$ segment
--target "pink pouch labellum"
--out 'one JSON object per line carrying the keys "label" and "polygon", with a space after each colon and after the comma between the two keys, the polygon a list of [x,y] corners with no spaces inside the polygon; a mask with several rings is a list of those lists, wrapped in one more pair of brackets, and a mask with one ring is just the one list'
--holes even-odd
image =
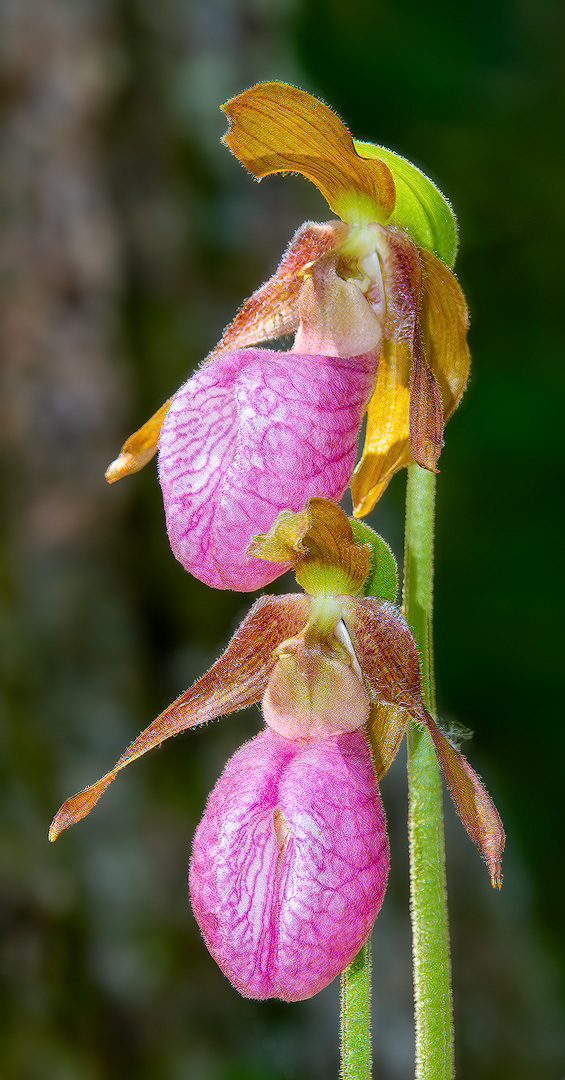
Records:
{"label": "pink pouch labellum", "polygon": [[389,858],[385,819],[367,744],[362,731],[303,741],[287,740],[268,728],[234,754],[213,791],[195,837],[189,879],[193,909],[209,951],[240,993],[251,998],[278,997],[288,1001],[308,998],[323,988],[351,961],[367,937],[384,898]]}
{"label": "pink pouch labellum", "polygon": [[270,563],[245,555],[253,534],[267,530],[281,509],[299,510],[311,495],[338,500],[347,486],[355,461],[358,429],[374,383],[376,363],[373,353],[348,359],[251,348],[221,353],[192,377],[175,395],[164,421],[159,442],[159,470],[170,542],[176,558],[195,576],[211,586],[245,591],[262,587],[288,569],[286,565]]}

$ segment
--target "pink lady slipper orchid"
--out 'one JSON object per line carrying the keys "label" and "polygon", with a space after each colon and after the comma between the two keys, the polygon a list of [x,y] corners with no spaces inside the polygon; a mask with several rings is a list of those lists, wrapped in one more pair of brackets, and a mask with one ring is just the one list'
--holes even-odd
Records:
{"label": "pink lady slipper orchid", "polygon": [[[301,90],[279,83],[263,83],[232,99],[223,107],[231,124],[224,141],[256,178],[281,170],[301,173],[315,183],[341,221],[304,225],[296,234],[273,277],[247,301],[201,368],[125,445],[106,473],[109,483],[141,468],[159,448],[159,470],[170,541],[174,554],[192,574],[214,587],[251,591],[276,578],[288,565],[270,565],[246,554],[253,533],[268,527],[280,509],[299,510],[309,496],[341,497],[355,467],[357,434],[368,406],[366,448],[353,479],[354,513],[367,514],[395,471],[414,459],[426,468],[435,469],[442,442],[444,421],[457,405],[468,379],[469,356],[466,344],[467,314],[463,295],[450,269],[456,250],[456,227],[450,208],[434,185],[410,163],[383,148],[353,141],[346,127],[328,107]],[[254,347],[288,333],[297,334],[288,352]]]}
{"label": "pink lady slipper orchid", "polygon": [[[290,1001],[306,998],[321,990],[350,962],[366,939],[383,900],[390,855],[377,781],[390,765],[409,721],[427,727],[460,818],[485,857],[494,884],[499,884],[504,835],[498,814],[480,779],[426,711],[421,698],[418,660],[413,638],[399,611],[382,595],[395,596],[395,562],[383,542],[362,525],[350,523],[337,505],[314,497],[301,513],[282,512],[268,534],[255,538],[251,550],[265,560],[291,562],[306,593],[263,597],[257,600],[217,663],[141,734],[106,776],[62,805],[51,826],[50,839],[88,813],[119,770],[170,736],[262,699],[266,728],[232,756],[212,793],[195,836],[189,878],[193,910],[209,950],[225,974],[243,995],[254,998],[277,997]],[[374,540],[369,544],[354,540],[359,528]],[[362,589],[380,592],[381,597],[361,595]]]}

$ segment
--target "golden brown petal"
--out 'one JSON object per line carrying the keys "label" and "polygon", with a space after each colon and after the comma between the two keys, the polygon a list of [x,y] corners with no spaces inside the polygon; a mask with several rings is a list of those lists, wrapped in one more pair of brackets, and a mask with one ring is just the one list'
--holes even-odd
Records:
{"label": "golden brown petal", "polygon": [[356,543],[346,514],[337,504],[325,499],[313,497],[307,503],[303,510],[298,512],[282,511],[267,534],[254,537],[247,554],[271,561],[292,562],[298,583],[313,596],[334,596],[340,593],[354,594],[360,591],[369,573],[370,565],[370,550],[368,545]]}
{"label": "golden brown petal", "polygon": [[428,250],[421,249],[419,253],[422,273],[422,295],[419,321],[425,358],[439,385],[443,401],[444,417],[446,421],[459,403],[467,383],[470,365],[470,355],[467,343],[468,313],[464,296],[456,278],[440,259]]}
{"label": "golden brown petal", "polygon": [[421,266],[418,251],[410,237],[402,230],[385,227],[374,229],[382,270],[386,302],[386,320],[375,388],[368,406],[366,436],[362,457],[354,472],[351,486],[355,516],[363,516],[370,511],[395,472],[413,460],[410,445],[410,395],[412,359],[421,289]]}
{"label": "golden brown petal", "polygon": [[[368,408],[366,439],[362,457],[354,473],[351,484],[355,516],[363,516],[369,513],[395,473],[415,459],[424,467],[435,470],[443,435],[443,425],[459,403],[468,379],[470,358],[467,342],[468,314],[464,297],[456,278],[439,258],[425,249],[418,250],[419,280],[412,264],[408,245],[399,243],[404,234],[399,230],[383,229],[383,249],[389,248],[390,254],[383,267],[387,296],[406,297],[404,307],[396,301],[405,318],[393,317],[398,329],[387,329],[380,358],[376,386]],[[417,320],[411,341],[408,336],[409,319],[416,283],[418,289]],[[421,352],[413,345],[420,340]]]}
{"label": "golden brown petal", "polygon": [[121,757],[114,768],[97,782],[66,801],[53,819],[49,834],[50,840],[55,840],[62,831],[86,816],[121,769],[168,738],[184,730],[260,701],[275,663],[274,650],[282,640],[299,632],[308,618],[310,599],[300,593],[284,596],[259,598],[235,633],[225,651],[208,672],[197,681],[142,732]]}
{"label": "golden brown petal", "polygon": [[124,443],[119,455],[110,465],[106,471],[105,476],[108,483],[112,483],[125,476],[139,471],[149,462],[156,452],[160,431],[172,399],[168,399],[154,415]]}
{"label": "golden brown petal", "polygon": [[387,220],[394,208],[395,188],[391,172],[381,159],[362,159],[355,150],[351,136],[343,123],[329,107],[304,91],[283,83],[266,82],[257,85],[228,101],[223,107],[231,126],[223,139],[235,155],[250,172],[259,179],[271,173],[288,171],[300,173],[316,185],[334,212],[351,224]]}
{"label": "golden brown petal", "polygon": [[362,456],[353,474],[351,485],[354,515],[359,518],[369,513],[395,473],[413,460],[410,448],[409,421],[411,353],[409,345],[405,340],[384,340],[378,366],[376,386],[368,407],[365,443]]}

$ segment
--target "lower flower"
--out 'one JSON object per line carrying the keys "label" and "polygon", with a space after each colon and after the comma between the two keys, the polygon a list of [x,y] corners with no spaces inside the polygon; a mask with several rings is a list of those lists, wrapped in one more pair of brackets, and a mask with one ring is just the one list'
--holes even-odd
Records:
{"label": "lower flower", "polygon": [[223,715],[262,701],[267,728],[232,757],[212,794],[195,839],[190,875],[192,903],[208,949],[243,996],[297,1000],[311,996],[327,985],[352,959],[366,939],[384,896],[389,857],[385,823],[377,782],[391,764],[408,725],[427,728],[460,819],[484,857],[494,886],[500,886],[504,831],[498,813],[479,777],[424,707],[415,641],[402,615],[390,601],[376,595],[359,595],[362,587],[394,595],[396,589],[378,567],[383,558],[383,542],[357,540],[343,510],[327,500],[313,498],[300,513],[282,512],[266,536],[257,536],[249,552],[268,562],[291,561],[298,580],[310,593],[261,597],[253,606],[217,662],[135,739],[108,774],[66,801],[51,822],[50,840],[87,815],[120,770],[167,738]]}
{"label": "lower flower", "polygon": [[306,999],[324,988],[353,958],[365,942],[383,900],[389,864],[389,853],[384,814],[363,729],[328,737],[291,740],[268,728],[232,756],[211,795],[195,837],[189,878],[192,906],[207,946],[219,966],[240,993],[251,998],[277,997],[289,1001]]}

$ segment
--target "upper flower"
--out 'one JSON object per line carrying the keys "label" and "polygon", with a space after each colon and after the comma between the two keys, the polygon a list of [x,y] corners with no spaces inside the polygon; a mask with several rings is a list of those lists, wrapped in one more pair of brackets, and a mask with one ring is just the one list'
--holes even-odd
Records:
{"label": "upper flower", "polygon": [[238,989],[251,997],[278,996],[292,1000],[316,993],[350,961],[366,938],[383,898],[388,864],[388,845],[376,782],[392,762],[409,722],[428,729],[459,816],[487,862],[493,884],[500,884],[500,859],[505,838],[499,816],[479,777],[426,710],[421,697],[418,658],[410,629],[393,603],[396,590],[394,560],[384,542],[359,522],[349,522],[339,506],[314,498],[300,513],[284,512],[267,534],[256,538],[252,551],[263,559],[293,562],[298,580],[309,592],[258,599],[219,660],[133,742],[109,774],[62,805],[51,826],[50,839],[87,814],[119,770],[173,734],[262,700],[267,729],[235,754],[212,794],[195,839],[190,876],[192,905],[210,951]]}
{"label": "upper flower", "polygon": [[[455,221],[449,205],[428,178],[406,160],[381,147],[355,141],[332,110],[303,91],[281,83],[262,83],[235,97],[223,107],[231,124],[224,141],[257,179],[276,171],[297,171],[315,183],[341,221],[304,225],[295,236],[274,275],[245,303],[197,374],[128,440],[106,473],[109,483],[142,467],[154,454],[160,437],[160,475],[173,551],[188,569],[212,585],[255,589],[277,575],[282,567],[252,567],[244,552],[252,532],[268,527],[274,509],[299,508],[310,495],[340,498],[354,466],[356,436],[368,402],[365,449],[351,481],[355,515],[368,513],[395,471],[412,460],[434,470],[441,449],[444,422],[458,404],[468,378],[467,313],[464,298],[451,270],[457,241]],[[287,333],[297,334],[290,354],[248,348]]]}
{"label": "upper flower", "polygon": [[355,515],[368,514],[394,472],[414,459],[425,468],[434,469],[442,446],[444,421],[452,414],[465,388],[470,368],[466,338],[468,319],[464,297],[451,269],[456,255],[457,237],[455,218],[448,203],[428,178],[410,162],[381,147],[353,140],[344,124],[331,109],[300,89],[276,82],[260,84],[230,100],[224,107],[231,126],[224,139],[238,158],[259,179],[269,173],[291,171],[304,175],[316,185],[332,208],[351,228],[339,247],[344,275],[360,282],[367,298],[384,318],[378,377],[369,406],[365,449],[352,483]]}

